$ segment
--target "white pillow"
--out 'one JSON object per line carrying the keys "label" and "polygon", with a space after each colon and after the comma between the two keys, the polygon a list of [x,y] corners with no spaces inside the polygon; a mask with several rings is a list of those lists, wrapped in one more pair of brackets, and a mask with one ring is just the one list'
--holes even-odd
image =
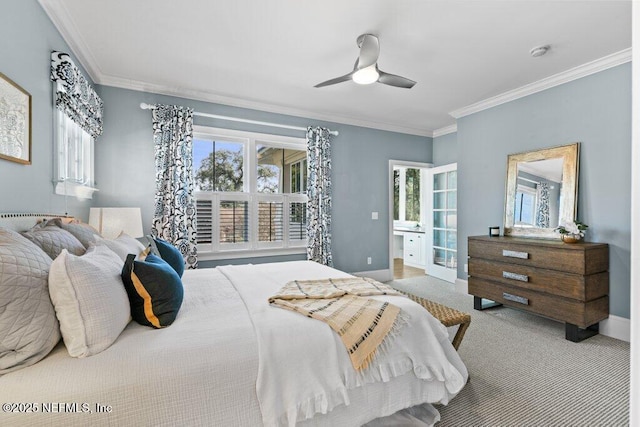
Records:
{"label": "white pillow", "polygon": [[84,357],[97,354],[109,347],[117,338],[130,321],[130,304],[121,277],[123,262],[113,251],[103,246],[92,247],[82,256],[74,256],[64,249],[51,265],[49,273],[49,293],[55,309],[64,343],[70,355],[74,357]]}
{"label": "white pillow", "polygon": [[137,258],[145,249],[144,245],[136,239],[122,232],[116,239],[111,239],[99,238],[95,243],[96,246],[106,246],[118,255],[123,262],[126,260],[128,254],[135,254]]}

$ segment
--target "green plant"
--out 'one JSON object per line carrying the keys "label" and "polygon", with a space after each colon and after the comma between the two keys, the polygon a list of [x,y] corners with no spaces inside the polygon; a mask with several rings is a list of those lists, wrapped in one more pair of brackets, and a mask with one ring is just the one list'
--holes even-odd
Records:
{"label": "green plant", "polygon": [[579,221],[574,221],[573,223],[569,224],[562,225],[556,228],[555,231],[561,234],[568,234],[579,235],[584,238],[585,231],[589,228],[589,226]]}

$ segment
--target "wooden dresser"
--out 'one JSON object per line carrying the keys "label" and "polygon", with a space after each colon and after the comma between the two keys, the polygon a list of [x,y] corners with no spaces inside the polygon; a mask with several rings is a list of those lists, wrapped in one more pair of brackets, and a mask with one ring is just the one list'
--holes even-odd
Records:
{"label": "wooden dresser", "polygon": [[482,298],[498,303],[542,315],[565,323],[566,339],[577,342],[598,333],[599,322],[609,316],[609,252],[607,243],[587,243],[567,244],[560,241],[510,237],[473,236],[468,238],[469,271],[468,292],[474,296],[474,309],[483,310]]}

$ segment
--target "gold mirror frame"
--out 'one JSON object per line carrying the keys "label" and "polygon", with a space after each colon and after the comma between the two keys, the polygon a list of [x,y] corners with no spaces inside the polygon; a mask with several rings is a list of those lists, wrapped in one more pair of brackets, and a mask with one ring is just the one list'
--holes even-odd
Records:
{"label": "gold mirror frame", "polygon": [[514,227],[515,203],[517,187],[518,164],[522,162],[529,162],[557,158],[563,158],[562,185],[560,192],[560,199],[558,223],[562,224],[571,223],[576,219],[579,163],[579,143],[509,155],[508,157],[505,201],[504,236],[512,236],[559,239],[560,235],[554,231],[555,227],[551,228],[529,227]]}

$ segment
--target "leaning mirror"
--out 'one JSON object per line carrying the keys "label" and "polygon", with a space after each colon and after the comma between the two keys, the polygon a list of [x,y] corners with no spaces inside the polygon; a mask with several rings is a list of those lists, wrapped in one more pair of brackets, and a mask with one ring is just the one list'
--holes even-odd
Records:
{"label": "leaning mirror", "polygon": [[554,230],[560,225],[572,222],[575,218],[577,206],[577,195],[579,152],[579,142],[568,145],[509,155],[508,159],[505,202],[504,235],[545,238],[560,238]]}

